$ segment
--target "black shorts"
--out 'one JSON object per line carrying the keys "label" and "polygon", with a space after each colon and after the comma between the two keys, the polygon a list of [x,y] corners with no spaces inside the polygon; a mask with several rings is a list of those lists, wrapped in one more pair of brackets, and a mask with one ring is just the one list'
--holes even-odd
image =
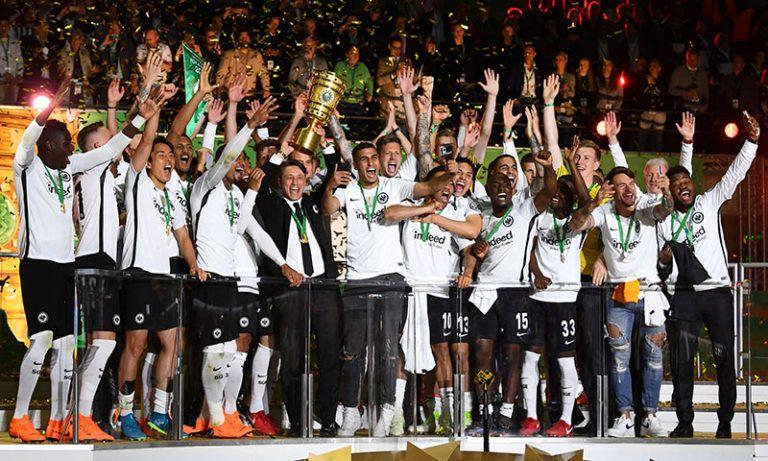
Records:
{"label": "black shorts", "polygon": [[238,294],[236,281],[206,281],[198,284],[195,296],[192,302],[192,312],[191,325],[192,335],[197,338],[199,346],[203,347],[226,342],[236,339],[240,332],[241,309],[238,305]]}
{"label": "black shorts", "polygon": [[549,351],[558,353],[575,351],[576,331],[576,302],[560,303],[544,302],[530,299],[530,316],[533,326],[533,337],[528,345],[538,347],[546,347]]}
{"label": "black shorts", "polygon": [[239,324],[239,332],[252,334],[254,338],[271,335],[273,334],[273,319],[271,309],[271,304],[260,299],[259,295],[248,292],[237,292],[238,304],[241,309]]}
{"label": "black shorts", "polygon": [[[82,318],[87,332],[100,331],[106,331],[117,332],[121,331],[120,284],[119,277],[115,276],[88,276],[77,279],[78,290],[78,302],[80,306]],[[116,271],[116,265],[113,259],[107,254],[102,252],[76,258],[75,269],[94,269],[110,271]]]}
{"label": "black shorts", "polygon": [[26,258],[21,260],[19,267],[19,271],[23,305],[26,319],[28,336],[44,331],[52,331],[55,339],[75,334],[74,319],[74,263],[59,263],[51,261]]}
{"label": "black shorts", "polygon": [[460,316],[456,305],[455,298],[443,298],[427,295],[427,303],[430,333],[430,343],[435,344],[446,343],[453,344],[465,342],[467,341],[469,330],[469,313],[465,312]]}
{"label": "black shorts", "polygon": [[497,299],[485,315],[471,303],[470,316],[470,323],[472,327],[472,335],[474,339],[489,339],[505,343],[527,345],[532,337],[533,327],[529,314],[529,295],[527,287],[514,289],[497,289]]}
{"label": "black shorts", "polygon": [[125,270],[128,275],[124,280],[122,286],[123,297],[121,318],[124,331],[144,330],[155,331],[162,331],[177,327],[179,319],[179,284],[174,278],[160,274],[152,274],[137,268],[130,268]]}

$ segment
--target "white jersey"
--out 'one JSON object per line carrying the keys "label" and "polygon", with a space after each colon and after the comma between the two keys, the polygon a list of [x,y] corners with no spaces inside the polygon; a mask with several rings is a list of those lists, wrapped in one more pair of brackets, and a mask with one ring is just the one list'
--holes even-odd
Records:
{"label": "white jersey", "polygon": [[731,198],[748,171],[756,155],[757,145],[747,140],[727,171],[716,185],[701,195],[696,196],[693,206],[685,213],[675,212],[658,225],[658,243],[661,247],[667,241],[688,242],[692,247],[695,255],[710,276],[703,284],[693,288],[698,291],[727,286],[731,283],[728,268],[728,255],[720,218],[720,210],[724,202]]}
{"label": "white jersey", "polygon": [[[649,284],[659,282],[657,271],[658,248],[656,240],[656,220],[653,214],[653,207],[637,208],[631,217],[627,218],[617,214],[614,200],[597,208],[591,213],[596,227],[600,229],[604,246],[603,254],[606,261],[609,282],[618,283],[635,280],[643,280]],[[638,196],[638,202],[644,200]]]}
{"label": "white jersey", "polygon": [[[431,295],[447,299],[449,290],[449,284],[460,272],[460,252],[465,248],[471,245],[473,241],[459,238],[435,224],[428,224],[405,220],[402,231],[402,245],[407,273],[406,278],[414,287]],[[456,209],[450,203],[438,213],[445,218],[457,221],[465,221],[464,210],[460,208]],[[422,201],[416,204],[406,201],[403,205],[421,206]],[[424,286],[431,283],[436,285]]]}
{"label": "white jersey", "polygon": [[193,187],[191,201],[193,222],[195,230],[198,267],[204,270],[223,276],[234,276],[235,270],[235,247],[239,236],[238,231],[238,222],[240,215],[240,207],[243,201],[243,194],[238,188],[233,186],[228,190],[221,180],[212,190],[205,187],[207,175],[214,170],[209,170],[198,179]]}
{"label": "white jersey", "polygon": [[137,173],[132,166],[126,175],[126,220],[121,269],[138,268],[154,274],[170,274],[170,256],[167,241],[168,237],[174,235],[174,231],[186,225],[185,217],[181,206],[167,189],[157,189],[145,169]]}
{"label": "white jersey", "polygon": [[585,237],[586,232],[573,232],[569,227],[570,216],[565,219],[558,219],[549,211],[538,216],[535,221],[534,230],[537,240],[535,254],[541,273],[552,281],[552,285],[548,289],[535,291],[530,297],[541,302],[564,303],[575,302],[580,288],[580,256],[581,246]]}
{"label": "white jersey", "polygon": [[[190,195],[190,186],[189,181],[183,180],[174,169],[171,174],[171,179],[166,185],[166,187],[173,196],[174,200],[181,205],[181,208],[185,218],[185,222],[189,225],[191,224],[190,214],[189,216],[190,207],[188,202]],[[171,236],[167,241],[171,257],[176,257],[180,256],[180,253],[177,241]],[[189,229],[193,229],[191,225]]]}
{"label": "white jersey", "polygon": [[87,171],[109,162],[128,145],[131,139],[119,132],[105,145],[86,153],[71,155],[67,167],[61,170],[49,169],[35,153],[35,144],[44,128],[33,120],[24,133],[22,139],[17,148],[13,163],[14,183],[20,210],[20,226],[18,246],[19,257],[52,261],[60,263],[74,262],[74,238],[75,234],[72,214],[73,204],[73,175]]}
{"label": "white jersey", "polygon": [[383,275],[397,273],[405,276],[403,256],[400,241],[399,223],[387,223],[384,217],[384,211],[387,206],[400,204],[403,200],[412,198],[415,182],[379,176],[377,187],[370,189],[361,189],[357,181],[350,183],[346,188],[339,188],[333,193],[347,213],[347,278],[351,280],[367,279]]}
{"label": "white jersey", "polygon": [[235,275],[240,278],[237,283],[239,292],[247,292],[255,294],[259,294],[258,283],[258,257],[257,250],[251,238],[247,234],[238,236],[235,247]]}
{"label": "white jersey", "polygon": [[117,262],[117,244],[119,232],[119,217],[117,199],[115,195],[115,177],[111,171],[111,164],[107,163],[83,173],[79,181],[78,200],[80,205],[79,228],[79,238],[76,253],[77,257],[101,253],[107,254],[113,261]]}
{"label": "white jersey", "polygon": [[483,216],[483,229],[480,234],[482,238],[489,242],[490,248],[480,267],[478,275],[478,281],[524,286],[528,285],[528,267],[530,247],[530,228],[532,219],[538,214],[534,200],[532,198],[522,201],[519,205],[513,202],[502,217],[496,217],[489,213]]}

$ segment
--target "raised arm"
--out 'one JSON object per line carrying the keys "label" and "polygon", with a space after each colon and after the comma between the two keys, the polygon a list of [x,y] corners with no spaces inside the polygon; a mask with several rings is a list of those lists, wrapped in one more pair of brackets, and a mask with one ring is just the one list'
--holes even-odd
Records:
{"label": "raised arm", "polygon": [[571,147],[565,151],[567,160],[575,186],[578,199],[578,203],[580,208],[586,205],[591,199],[588,189],[582,175],[578,173],[575,157],[575,153],[579,145],[579,136],[574,134],[572,141]]}
{"label": "raised arm", "polygon": [[433,164],[430,140],[430,123],[431,101],[424,96],[418,96],[417,99],[419,106],[419,113],[417,123],[416,153],[419,167],[419,178],[425,177],[432,168]]}
{"label": "raised arm", "polygon": [[351,143],[347,139],[344,130],[337,116],[336,115],[332,115],[329,120],[329,129],[334,140],[338,148],[339,153],[346,163],[352,165],[353,163]]}
{"label": "raised arm", "polygon": [[[159,124],[159,109],[152,117],[147,120],[141,138],[140,142],[131,158],[131,166],[136,173],[141,172],[145,167],[150,155]],[[145,103],[149,102],[153,104],[154,100],[151,96]],[[160,98],[160,105],[164,104],[167,99]],[[158,92],[161,96],[167,94],[164,92]]]}
{"label": "raised arm", "polygon": [[617,120],[616,112],[611,111],[606,114],[604,119],[606,134],[608,142],[608,146],[612,156],[615,166],[628,167],[626,157],[619,143],[618,136],[621,129],[621,122]]}
{"label": "raised arm", "polygon": [[545,80],[542,94],[544,103],[543,114],[544,133],[546,138],[546,147],[552,155],[553,161],[553,167],[556,171],[563,166],[563,160],[561,151],[559,145],[559,136],[555,114],[554,102],[559,92],[560,84],[560,79],[557,75],[552,74]]}
{"label": "raised arm", "polygon": [[756,155],[757,149],[757,145],[760,135],[760,126],[757,120],[745,111],[743,113],[743,123],[747,138],[740,151],[723,176],[712,189],[704,193],[704,196],[713,201],[716,207],[731,198],[739,184],[745,177]]}
{"label": "raised arm", "polygon": [[689,112],[684,112],[681,116],[681,124],[675,124],[678,131],[682,138],[680,157],[679,164],[687,169],[692,176],[693,172],[692,166],[693,146],[693,142],[695,131],[695,116]]}
{"label": "raised arm", "polygon": [[542,151],[533,157],[537,165],[543,168],[543,177],[544,187],[534,196],[534,205],[539,212],[542,212],[548,208],[552,198],[557,192],[557,177],[552,163],[553,161],[551,154],[546,151]]}
{"label": "raised arm", "polygon": [[175,145],[181,136],[185,134],[185,129],[203,98],[217,87],[209,82],[209,77],[211,70],[211,65],[207,62],[203,64],[199,81],[198,89],[192,97],[181,109],[173,121],[166,137],[171,145]]}
{"label": "raised arm", "polygon": [[486,102],[482,118],[480,135],[475,150],[476,158],[479,154],[484,158],[486,149],[493,129],[493,122],[495,115],[496,102],[499,89],[499,75],[491,69],[484,70],[485,83],[478,82],[478,84],[487,94]]}
{"label": "raised arm", "polygon": [[504,127],[503,130],[503,154],[512,156],[516,162],[517,178],[516,191],[519,192],[529,187],[516,147],[513,132],[513,127],[524,114],[514,115],[514,102],[510,98],[504,105],[502,110]]}
{"label": "raised arm", "polygon": [[652,216],[657,222],[661,222],[673,212],[673,199],[670,193],[669,182],[669,178],[666,176],[660,176],[657,180],[660,189],[662,193],[662,200],[652,208]]}
{"label": "raised arm", "polygon": [[308,96],[305,91],[297,96],[294,102],[294,112],[290,121],[281,132],[278,138],[278,142],[281,144],[285,141],[292,141],[294,133],[304,115],[304,111],[307,104]]}
{"label": "raised arm", "polygon": [[397,76],[398,84],[402,93],[404,107],[409,139],[414,139],[416,133],[417,117],[413,101],[413,93],[418,89],[419,85],[418,83],[414,83],[414,69],[408,65],[399,69]]}
{"label": "raised arm", "polygon": [[123,97],[125,92],[123,86],[122,88],[120,79],[114,78],[110,83],[107,94],[107,112],[106,127],[112,135],[118,134],[117,110],[117,106]]}
{"label": "raised arm", "polygon": [[229,84],[228,91],[228,107],[226,113],[227,114],[225,124],[225,141],[228,142],[234,138],[237,133],[237,106],[246,97],[246,86],[247,78],[245,74],[241,73],[234,78],[234,81]]}
{"label": "raised arm", "polygon": [[599,207],[603,202],[605,200],[613,197],[614,191],[613,185],[609,183],[604,183],[601,187],[597,195],[584,206],[573,212],[569,224],[570,229],[574,232],[579,232],[593,228],[596,224],[593,215],[593,211]]}
{"label": "raised arm", "polygon": [[18,145],[14,159],[14,165],[22,169],[30,165],[34,158],[35,154],[35,145],[40,136],[47,121],[54,110],[61,105],[69,91],[71,80],[65,79],[60,85],[57,91],[48,106],[39,113],[26,129],[22,137],[21,141]]}

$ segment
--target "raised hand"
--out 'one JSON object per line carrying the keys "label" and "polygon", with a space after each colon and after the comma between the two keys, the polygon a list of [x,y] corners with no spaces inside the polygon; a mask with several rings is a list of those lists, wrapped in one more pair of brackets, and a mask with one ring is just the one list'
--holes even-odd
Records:
{"label": "raised hand", "polygon": [[534,162],[544,167],[551,167],[553,162],[551,153],[545,150],[541,150],[534,158]]}
{"label": "raised hand", "polygon": [[575,165],[575,154],[579,147],[580,139],[578,134],[573,136],[570,148],[564,149],[566,159],[570,165]]}
{"label": "raised hand", "polygon": [[759,140],[760,134],[760,126],[759,122],[746,111],[743,111],[743,121],[744,127],[747,132],[747,137],[751,142],[755,143]]}
{"label": "raised hand", "polygon": [[163,60],[161,54],[154,52],[148,54],[146,61],[144,66],[139,65],[139,68],[142,75],[142,83],[145,85],[149,85],[156,82],[162,70]]}
{"label": "raised hand", "polygon": [[434,77],[430,76],[421,76],[421,86],[426,96],[431,99],[432,94],[434,85]]}
{"label": "raised hand", "polygon": [[602,204],[605,201],[613,198],[615,191],[614,185],[608,182],[603,183],[594,200],[598,205]]}
{"label": "raised hand", "polygon": [[66,98],[70,90],[72,80],[69,78],[65,78],[60,84],[50,103],[49,108],[54,109],[60,107]]}
{"label": "raised hand", "polygon": [[351,173],[347,171],[339,170],[337,165],[334,171],[333,175],[328,181],[327,187],[331,190],[333,190],[341,186],[347,186],[352,181],[352,177]]}
{"label": "raised hand", "polygon": [[513,111],[514,107],[514,101],[510,99],[504,105],[502,109],[503,121],[505,130],[511,130],[523,115],[522,113],[515,115]]}
{"label": "raised hand", "polygon": [[261,105],[261,103],[257,100],[252,100],[245,112],[248,119],[252,118],[254,115],[259,109]]}
{"label": "raised hand", "polygon": [[556,74],[552,74],[546,78],[543,90],[543,100],[545,104],[553,104],[559,92],[560,82],[560,78]]}
{"label": "raised hand", "polygon": [[469,126],[466,135],[464,139],[464,149],[470,149],[474,148],[478,144],[481,131],[480,125],[476,121]]}
{"label": "raised hand", "polygon": [[230,103],[238,103],[244,99],[247,93],[246,87],[247,77],[244,73],[240,73],[240,74],[234,77],[228,88],[228,96]]}
{"label": "raised hand", "polygon": [[108,107],[115,107],[120,101],[123,97],[125,92],[124,88],[121,86],[121,82],[119,78],[115,78],[111,80],[108,88],[107,97]]}
{"label": "raised hand", "polygon": [[224,111],[224,103],[219,99],[213,99],[208,105],[208,121],[213,124],[217,124],[224,120],[226,116],[226,111]]}
{"label": "raised hand", "polygon": [[460,119],[461,125],[466,127],[473,123],[477,121],[477,111],[472,108],[468,108],[461,112]]}
{"label": "raised hand", "polygon": [[279,106],[276,105],[276,99],[273,97],[269,97],[261,104],[259,108],[248,121],[247,123],[250,128],[255,128],[261,125],[271,118],[272,118],[272,114]]}
{"label": "raised hand", "polygon": [[307,105],[309,96],[308,97],[308,92],[304,92],[299,94],[294,102],[294,115],[299,116],[303,116],[305,110]]}
{"label": "raised hand", "polygon": [[161,104],[164,104],[174,96],[175,96],[178,91],[178,87],[173,84],[163,84],[160,88],[159,92],[161,96]]}
{"label": "raised hand", "polygon": [[621,129],[621,122],[617,120],[616,113],[612,111],[609,111],[604,118],[605,124],[606,135],[608,139],[609,144],[615,144],[619,141],[617,137]]}
{"label": "raised hand", "polygon": [[139,102],[138,107],[139,113],[144,119],[148,120],[158,113],[166,99],[164,99],[164,92],[158,88],[157,90],[153,91],[147,99],[142,102]]}
{"label": "raised hand", "polygon": [[416,104],[419,114],[427,113],[429,109],[431,103],[431,99],[424,95],[420,95],[416,97]]}
{"label": "raised hand", "polygon": [[257,167],[251,170],[249,178],[249,189],[255,191],[259,191],[260,188],[265,175],[264,171]]}
{"label": "raised hand", "polygon": [[498,95],[499,91],[499,76],[494,70],[490,69],[486,69],[484,72],[485,83],[481,82],[478,82],[479,86],[489,95],[494,96]]}
{"label": "raised hand", "polygon": [[667,195],[668,191],[669,193],[669,188],[670,184],[669,179],[666,175],[659,175],[656,180],[657,184],[661,191],[663,195]]}
{"label": "raised hand", "polygon": [[414,69],[409,66],[405,66],[400,68],[397,72],[397,77],[398,85],[403,95],[408,95],[412,94],[417,90],[420,85],[418,83],[414,83],[413,79],[414,75]]}
{"label": "raised hand", "polygon": [[219,86],[210,84],[210,75],[212,71],[212,67],[210,63],[206,62],[203,65],[200,76],[199,83],[198,91],[202,91],[204,95],[210,93]]}
{"label": "raised hand", "polygon": [[387,101],[387,106],[388,110],[387,115],[387,120],[386,125],[384,129],[391,133],[397,126],[396,119],[396,113],[394,105],[392,101]]}
{"label": "raised hand", "polygon": [[695,117],[692,113],[688,112],[683,112],[681,116],[681,124],[674,123],[678,131],[683,138],[683,140],[688,142],[692,141],[695,133]]}

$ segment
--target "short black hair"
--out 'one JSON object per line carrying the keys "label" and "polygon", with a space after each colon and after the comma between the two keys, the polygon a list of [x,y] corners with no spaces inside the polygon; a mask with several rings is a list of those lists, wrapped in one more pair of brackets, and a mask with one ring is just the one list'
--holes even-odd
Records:
{"label": "short black hair", "polygon": [[690,178],[691,176],[690,171],[688,171],[688,169],[681,165],[676,165],[668,170],[665,175],[671,180],[673,176],[680,174],[682,174]]}
{"label": "short black hair", "polygon": [[447,171],[445,167],[441,165],[436,167],[435,167],[429,171],[424,179],[424,181],[428,181],[432,179],[435,175],[441,172]]}
{"label": "short black hair", "polygon": [[488,171],[493,173],[495,169],[499,162],[504,158],[511,158],[516,161],[517,161],[514,156],[507,154],[501,154],[492,161],[491,162],[488,166]]}
{"label": "short black hair", "polygon": [[635,178],[635,173],[627,167],[618,166],[611,169],[605,178],[606,182],[612,182],[614,177],[620,174],[624,174],[633,179]]}
{"label": "short black hair", "polygon": [[47,120],[39,137],[36,143],[39,152],[44,150],[45,143],[50,140],[52,140],[57,135],[64,134],[64,133],[71,136],[67,128],[66,124],[58,120],[52,119]]}
{"label": "short black hair", "polygon": [[295,167],[299,168],[302,172],[303,174],[307,175],[308,173],[304,165],[300,162],[296,160],[291,159],[287,159],[280,165],[281,175],[285,169],[289,167]]}
{"label": "short black hair", "polygon": [[275,147],[279,149],[280,145],[277,139],[273,138],[270,138],[261,140],[257,143],[255,147],[255,151],[257,155],[263,150],[270,147]]}
{"label": "short black hair", "polygon": [[473,179],[477,172],[478,168],[478,166],[466,157],[457,157],[455,160],[457,164],[466,164],[471,166],[473,170]]}
{"label": "short black hair", "polygon": [[354,162],[356,155],[359,151],[360,151],[364,149],[373,149],[377,151],[378,152],[375,145],[370,142],[364,141],[359,143],[354,147],[352,151],[352,157]]}
{"label": "short black hair", "polygon": [[381,153],[382,150],[385,145],[391,143],[396,143],[402,147],[402,145],[399,139],[395,134],[389,134],[382,137],[377,140],[376,145],[377,152]]}
{"label": "short black hair", "polygon": [[527,154],[526,154],[520,159],[520,163],[522,164],[525,163],[535,163],[535,160],[533,154],[529,153]]}
{"label": "short black hair", "polygon": [[160,144],[164,144],[168,146],[171,150],[173,149],[171,144],[167,139],[166,137],[162,136],[156,136],[153,140],[152,145],[153,149],[156,145]]}
{"label": "short black hair", "polygon": [[79,148],[82,152],[86,152],[86,144],[88,144],[89,139],[99,128],[105,125],[101,122],[94,122],[84,127],[78,132],[77,139],[77,143]]}

